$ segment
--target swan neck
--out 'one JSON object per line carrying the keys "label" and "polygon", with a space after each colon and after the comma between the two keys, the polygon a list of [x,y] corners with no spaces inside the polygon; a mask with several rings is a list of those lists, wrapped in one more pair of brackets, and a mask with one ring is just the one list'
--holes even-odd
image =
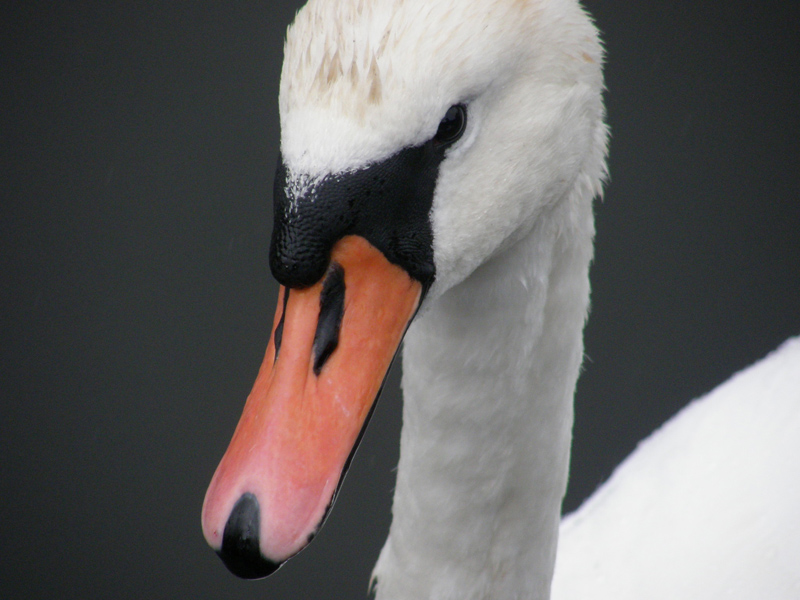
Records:
{"label": "swan neck", "polygon": [[593,222],[590,202],[582,203],[579,214],[559,214],[556,207],[523,240],[481,266],[469,278],[437,299],[408,331],[403,354],[404,419],[391,531],[375,570],[379,599],[432,598],[475,599],[548,598],[555,556],[561,502],[566,488],[572,421],[572,399],[583,352],[582,330],[588,307],[588,268],[592,251]]}

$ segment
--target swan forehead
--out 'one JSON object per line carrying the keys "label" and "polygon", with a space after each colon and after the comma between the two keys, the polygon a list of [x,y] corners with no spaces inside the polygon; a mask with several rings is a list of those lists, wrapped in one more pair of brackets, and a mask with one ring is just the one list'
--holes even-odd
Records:
{"label": "swan forehead", "polygon": [[438,3],[421,0],[311,0],[299,13],[288,31],[280,93],[282,156],[292,171],[313,175],[351,170],[387,157],[401,149],[431,138],[445,110],[452,104],[469,100],[516,68],[521,53],[531,45],[524,42],[542,26],[543,6],[559,2],[538,0],[446,0]]}

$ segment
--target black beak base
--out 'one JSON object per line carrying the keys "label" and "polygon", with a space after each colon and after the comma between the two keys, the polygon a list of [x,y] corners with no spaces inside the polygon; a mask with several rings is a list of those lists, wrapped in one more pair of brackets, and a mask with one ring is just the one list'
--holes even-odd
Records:
{"label": "black beak base", "polygon": [[274,213],[273,232],[270,249],[270,267],[275,278],[286,287],[303,288],[313,285],[323,278],[329,265],[331,249],[337,241],[348,235],[357,235],[365,238],[391,262],[403,268],[412,278],[423,284],[423,295],[434,279],[433,236],[430,215],[440,164],[444,157],[444,149],[431,141],[419,146],[406,148],[388,158],[351,172],[329,175],[315,182],[313,186],[292,185],[293,177],[279,155],[273,194]]}

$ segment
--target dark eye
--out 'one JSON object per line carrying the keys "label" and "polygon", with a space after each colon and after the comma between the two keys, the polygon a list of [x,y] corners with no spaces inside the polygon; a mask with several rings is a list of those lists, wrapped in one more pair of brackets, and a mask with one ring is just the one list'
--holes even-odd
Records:
{"label": "dark eye", "polygon": [[463,104],[458,104],[450,107],[441,121],[434,139],[435,142],[441,145],[453,143],[459,139],[465,131],[467,119],[466,108]]}

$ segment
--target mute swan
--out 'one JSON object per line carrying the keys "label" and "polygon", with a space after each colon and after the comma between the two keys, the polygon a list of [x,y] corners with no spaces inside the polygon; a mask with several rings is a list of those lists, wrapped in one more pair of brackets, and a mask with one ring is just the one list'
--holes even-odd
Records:
{"label": "mute swan", "polygon": [[[341,0],[310,0],[288,32],[280,96],[282,141],[275,186],[275,227],[270,254],[271,270],[283,286],[265,359],[230,446],[214,476],[203,507],[203,534],[233,572],[245,577],[266,576],[309,543],[323,521],[405,330],[403,358],[404,422],[391,531],[375,568],[378,598],[497,599],[549,597],[558,540],[560,506],[567,480],[574,388],[582,357],[582,330],[588,308],[588,274],[594,230],[592,205],[605,177],[606,130],[602,102],[602,52],[593,25],[575,0]],[[588,592],[569,589],[584,568],[589,592],[601,594],[607,578],[644,561],[638,537],[654,530],[632,524],[618,558],[616,506],[642,508],[637,474],[651,472],[633,457],[586,508],[567,521],[553,589],[558,598]],[[783,378],[782,442],[785,450],[798,451],[797,418],[790,412],[798,387],[788,375]],[[673,423],[640,454],[660,457],[670,438],[683,430]],[[782,364],[784,375],[798,362],[796,342],[766,365]],[[623,579],[610,588],[617,598],[643,596]],[[789,485],[783,507],[797,504],[797,488]],[[786,557],[789,545],[758,549]],[[795,582],[791,574],[778,584],[785,593]],[[707,575],[729,584],[724,569]],[[668,588],[658,579],[648,598]]]}

